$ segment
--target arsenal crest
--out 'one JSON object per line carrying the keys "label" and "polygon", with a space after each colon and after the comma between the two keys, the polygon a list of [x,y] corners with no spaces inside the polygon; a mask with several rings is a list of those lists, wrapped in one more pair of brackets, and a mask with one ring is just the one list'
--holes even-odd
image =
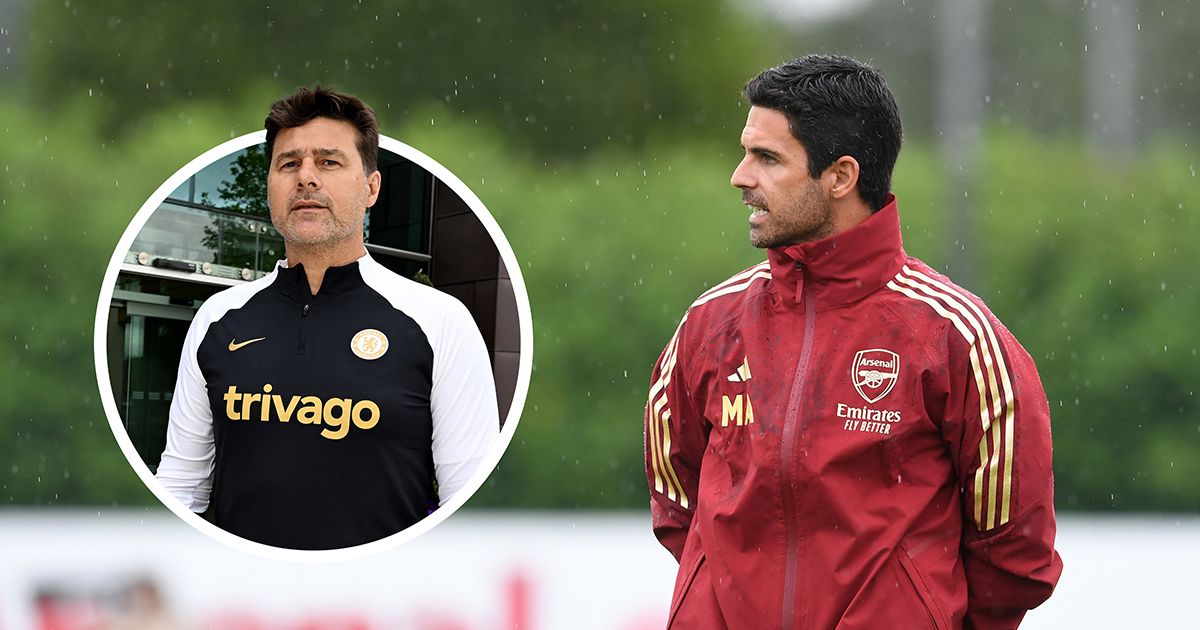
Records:
{"label": "arsenal crest", "polygon": [[899,372],[899,356],[894,352],[884,349],[859,350],[855,356],[851,369],[852,381],[856,390],[867,403],[875,403],[887,395],[895,385]]}

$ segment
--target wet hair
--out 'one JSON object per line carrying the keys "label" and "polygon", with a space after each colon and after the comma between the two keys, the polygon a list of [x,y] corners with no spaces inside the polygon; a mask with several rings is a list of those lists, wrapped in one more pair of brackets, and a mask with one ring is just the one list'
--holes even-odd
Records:
{"label": "wet hair", "polygon": [[348,122],[356,129],[356,147],[359,153],[366,173],[377,171],[378,153],[378,127],[374,111],[371,107],[356,97],[334,91],[318,85],[312,90],[302,86],[290,95],[272,104],[269,114],[265,121],[266,137],[266,153],[268,160],[273,159],[274,142],[279,131],[302,126],[319,117]]}
{"label": "wet hair", "polygon": [[791,133],[807,151],[809,175],[815,179],[840,156],[847,155],[858,161],[860,169],[857,191],[873,212],[882,208],[891,184],[891,175],[902,143],[902,127],[896,102],[881,73],[871,66],[843,56],[812,54],[766,70],[746,83],[744,93],[750,104],[780,111],[787,117]]}

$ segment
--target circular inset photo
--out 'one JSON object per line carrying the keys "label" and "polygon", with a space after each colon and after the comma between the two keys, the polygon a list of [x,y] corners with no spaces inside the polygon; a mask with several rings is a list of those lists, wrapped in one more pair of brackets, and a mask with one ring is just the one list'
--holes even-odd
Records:
{"label": "circular inset photo", "polygon": [[318,87],[300,89],[270,106],[266,130],[241,136],[211,149],[175,173],[143,204],[115,248],[100,294],[95,323],[95,359],[101,396],[114,436],[137,473],[161,501],[187,522],[224,543],[264,555],[297,560],[333,560],[367,555],[409,541],[448,517],[481,486],[511,440],[528,390],[532,361],[532,319],[521,271],[508,241],[481,201],[454,175],[418,150],[379,133],[372,108],[353,96]]}

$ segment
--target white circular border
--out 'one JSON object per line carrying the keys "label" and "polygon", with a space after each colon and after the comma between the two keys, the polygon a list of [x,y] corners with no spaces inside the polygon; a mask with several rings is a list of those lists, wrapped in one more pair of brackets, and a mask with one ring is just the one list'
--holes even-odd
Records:
{"label": "white circular border", "polygon": [[520,350],[517,381],[511,406],[499,438],[478,470],[452,499],[415,524],[397,533],[379,540],[348,548],[314,551],[279,548],[247,540],[223,530],[184,507],[155,478],[137,452],[124,428],[112,390],[108,368],[106,336],[108,315],[116,280],[126,253],[147,221],[172,191],[205,167],[236,151],[265,142],[265,131],[257,131],[227,141],[198,156],[166,180],[140,208],[118,242],[104,276],[98,299],[94,331],[93,351],[100,398],[115,439],[135,472],[162,503],[187,523],[208,536],[231,547],[272,559],[310,563],[343,561],[373,555],[402,545],[431,530],[463,505],[484,483],[511,442],[526,401],[532,368],[533,334],[530,306],[521,268],[508,240],[485,205],[460,179],[439,163],[413,147],[381,134],[378,145],[420,166],[450,188],[467,204],[484,226],[497,247],[512,282],[518,315],[520,338]]}

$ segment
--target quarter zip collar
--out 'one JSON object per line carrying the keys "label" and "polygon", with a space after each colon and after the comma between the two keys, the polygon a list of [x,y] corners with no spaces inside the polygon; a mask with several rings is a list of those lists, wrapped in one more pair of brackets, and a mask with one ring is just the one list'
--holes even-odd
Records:
{"label": "quarter zip collar", "polygon": [[286,260],[280,260],[276,267],[277,277],[273,284],[277,290],[303,303],[308,303],[319,297],[323,299],[341,294],[354,289],[364,284],[359,267],[361,263],[373,263],[368,254],[364,254],[361,258],[346,265],[327,268],[317,295],[313,295],[303,265],[299,264],[293,267],[289,267]]}
{"label": "quarter zip collar", "polygon": [[903,250],[896,198],[890,192],[885,206],[853,228],[822,240],[769,249],[768,254],[773,281],[779,294],[799,304],[807,281],[811,285],[807,293],[819,312],[855,302],[878,290],[899,272],[907,256]]}

